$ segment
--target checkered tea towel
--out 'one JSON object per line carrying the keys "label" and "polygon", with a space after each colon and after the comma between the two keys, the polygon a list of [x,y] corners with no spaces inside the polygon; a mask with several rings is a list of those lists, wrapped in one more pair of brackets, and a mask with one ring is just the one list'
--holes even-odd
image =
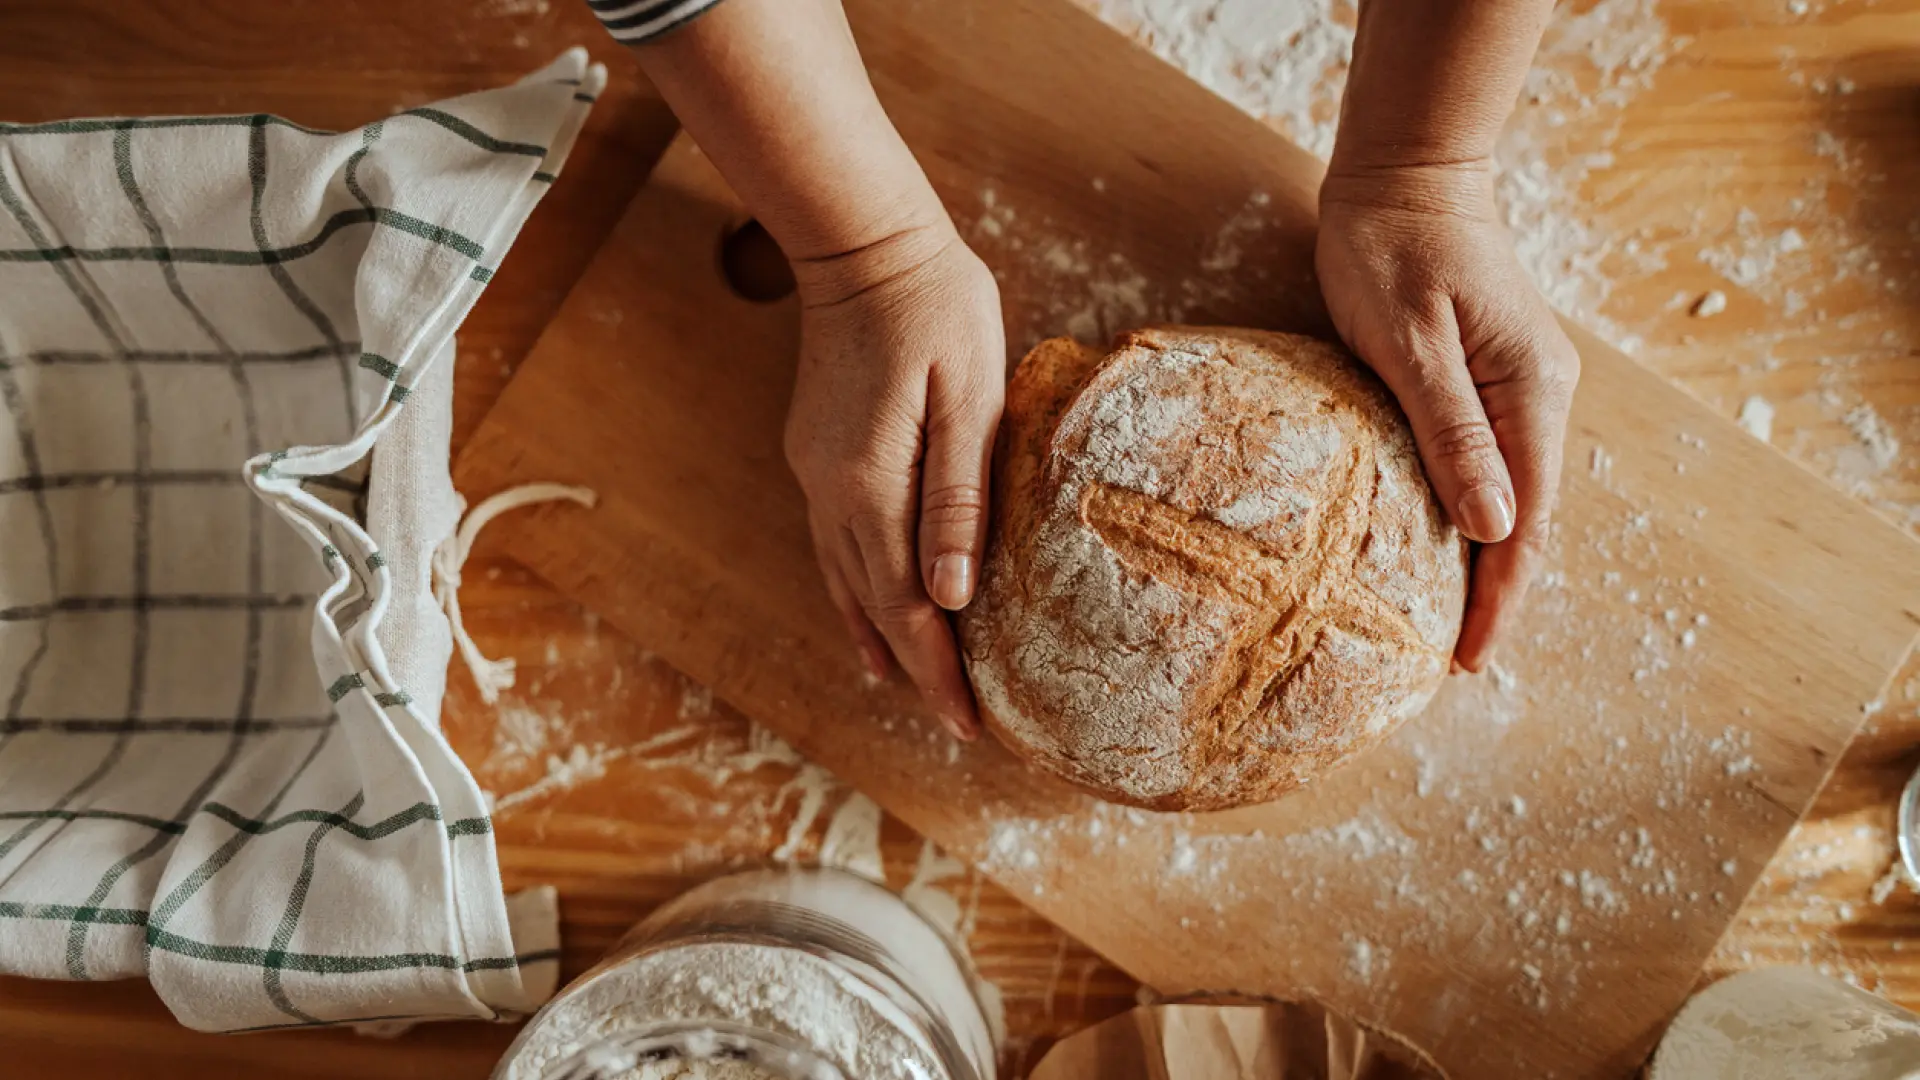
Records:
{"label": "checkered tea towel", "polygon": [[448,634],[429,597],[429,560],[459,512],[446,475],[453,335],[568,152],[605,73],[577,50],[517,85],[404,112],[345,135],[315,131],[266,115],[0,125],[0,745],[0,971],[68,980],[146,976],[184,1024],[221,1031],[424,1017],[494,1017],[529,1012],[554,990],[557,940],[551,891],[505,898],[482,794],[437,727]]}

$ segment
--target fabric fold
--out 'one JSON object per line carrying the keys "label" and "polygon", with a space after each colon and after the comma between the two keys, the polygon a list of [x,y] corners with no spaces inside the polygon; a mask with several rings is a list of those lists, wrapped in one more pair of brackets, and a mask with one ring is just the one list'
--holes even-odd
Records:
{"label": "fabric fold", "polygon": [[419,615],[433,600],[425,560],[450,528],[445,435],[455,332],[563,163],[606,76],[576,49],[516,85],[412,109],[346,134],[321,133],[269,116],[81,120],[0,128],[0,709],[0,971],[58,979],[148,978],[184,1024],[209,1031],[527,1013],[552,994],[557,976],[557,923],[550,889],[504,898],[490,820],[478,786],[438,728],[446,654]]}

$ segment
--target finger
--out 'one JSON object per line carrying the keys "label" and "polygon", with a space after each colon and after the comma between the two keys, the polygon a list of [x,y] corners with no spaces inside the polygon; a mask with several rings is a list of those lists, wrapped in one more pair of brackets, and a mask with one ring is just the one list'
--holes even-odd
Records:
{"label": "finger", "polygon": [[947,615],[931,601],[923,585],[914,559],[909,500],[890,513],[872,512],[855,516],[850,525],[867,573],[865,610],[903,668],[953,735],[965,741],[976,737],[980,727],[969,687],[961,670],[958,648]]}
{"label": "finger", "polygon": [[[851,537],[842,530],[823,528],[817,520],[812,521],[816,554],[832,602],[840,613],[865,669],[876,680],[885,679],[891,667],[890,654],[884,641],[866,615],[859,598],[848,583],[848,572],[845,567],[849,549],[853,548]],[[857,572],[864,578],[864,568],[858,568]],[[857,549],[851,553],[857,560]]]}
{"label": "finger", "polygon": [[956,612],[972,601],[985,548],[992,448],[1005,392],[997,373],[998,364],[974,362],[936,368],[930,381],[927,431],[918,534],[920,575],[927,593],[941,607]]}
{"label": "finger", "polygon": [[1491,663],[1495,647],[1516,621],[1526,594],[1545,557],[1551,536],[1551,524],[1564,457],[1564,440],[1578,363],[1570,344],[1562,340],[1540,349],[1549,359],[1530,358],[1513,369],[1530,372],[1525,378],[1484,387],[1494,429],[1516,489],[1519,519],[1511,535],[1501,543],[1481,548],[1474,563],[1468,606],[1454,656],[1461,667],[1477,673]]}
{"label": "finger", "polygon": [[1396,357],[1368,358],[1407,412],[1430,482],[1453,523],[1472,541],[1491,544],[1505,539],[1515,527],[1516,502],[1508,469],[1462,351],[1458,323],[1451,309],[1414,327]]}

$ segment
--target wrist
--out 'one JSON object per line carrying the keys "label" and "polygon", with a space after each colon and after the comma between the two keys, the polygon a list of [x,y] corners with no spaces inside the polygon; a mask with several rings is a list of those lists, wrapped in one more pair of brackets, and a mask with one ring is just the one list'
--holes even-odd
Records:
{"label": "wrist", "polygon": [[798,294],[804,307],[815,308],[843,303],[893,282],[905,280],[962,242],[943,208],[935,200],[930,211],[924,210],[883,225],[877,222],[863,242],[806,257],[791,259]]}
{"label": "wrist", "polygon": [[1333,158],[1336,168],[1355,170],[1477,163],[1488,160],[1520,94],[1533,55],[1553,9],[1553,0],[1435,0],[1406,4],[1377,0],[1361,0],[1351,63]]}
{"label": "wrist", "polygon": [[1382,211],[1409,214],[1441,214],[1459,217],[1490,218],[1494,212],[1494,167],[1489,157],[1398,164],[1344,157],[1337,151],[1319,190],[1320,212]]}
{"label": "wrist", "polygon": [[779,170],[769,187],[750,207],[797,268],[804,264],[830,261],[882,245],[896,238],[950,226],[943,204],[905,145],[887,124],[884,131],[864,133],[842,132]]}

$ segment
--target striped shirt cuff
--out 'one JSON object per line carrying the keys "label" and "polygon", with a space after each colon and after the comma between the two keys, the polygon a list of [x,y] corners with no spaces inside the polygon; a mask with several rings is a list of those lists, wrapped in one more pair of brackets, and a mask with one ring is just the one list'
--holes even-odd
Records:
{"label": "striped shirt cuff", "polygon": [[638,44],[654,39],[683,25],[718,4],[721,0],[586,0],[607,30],[618,40],[627,44]]}

